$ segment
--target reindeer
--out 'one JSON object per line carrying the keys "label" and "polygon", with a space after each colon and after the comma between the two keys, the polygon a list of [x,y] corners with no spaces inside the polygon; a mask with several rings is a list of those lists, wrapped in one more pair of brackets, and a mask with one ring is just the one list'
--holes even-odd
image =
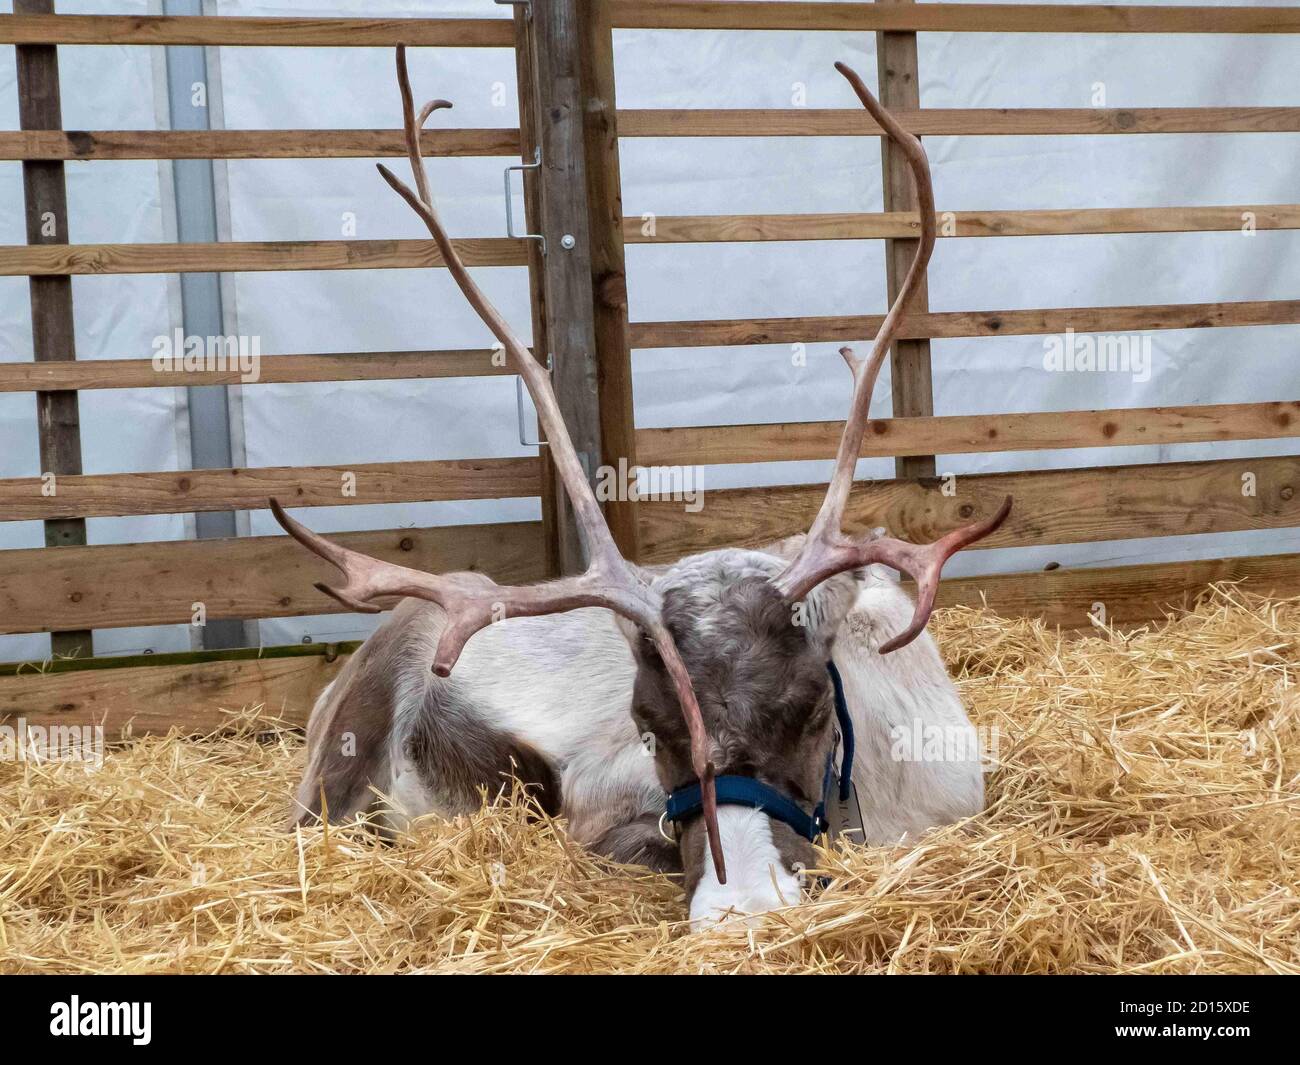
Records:
{"label": "reindeer", "polygon": [[[813,861],[812,841],[826,828],[825,803],[836,774],[836,742],[845,742],[838,774],[860,788],[866,843],[887,844],[980,811],[984,800],[978,760],[903,762],[890,755],[889,730],[915,721],[971,730],[926,624],[946,558],[1001,525],[1011,498],[992,516],[920,546],[875,531],[849,536],[841,528],[876,377],[934,249],[934,208],[928,164],[920,144],[875,100],[854,70],[836,63],[868,111],[906,155],[917,187],[922,232],[916,257],[866,359],[841,349],[853,377],[852,401],[824,502],[808,534],[762,550],[716,549],[657,568],[641,568],[621,558],[570,440],[547,374],[469,275],[436,214],[418,144],[428,115],[451,104],[437,99],[415,111],[403,48],[397,48],[397,71],[414,191],[381,164],[380,174],[423,220],[463,294],[498,341],[531,393],[560,481],[570,499],[589,563],[585,573],[531,586],[502,587],[478,573],[429,574],[367,557],[312,533],[271,500],[273,513],[289,534],[344,574],[342,587],[316,586],[354,611],[376,612],[398,600],[390,618],[359,649],[314,706],[307,729],[307,767],[297,798],[301,821],[375,812],[389,831],[404,831],[417,816],[469,813],[508,776],[523,782],[548,814],[565,816],[571,837],[613,860],[683,873],[694,926],[792,904],[801,896],[796,871]],[[907,573],[917,581],[915,606],[883,567]],[[861,755],[850,775],[850,729]]]}

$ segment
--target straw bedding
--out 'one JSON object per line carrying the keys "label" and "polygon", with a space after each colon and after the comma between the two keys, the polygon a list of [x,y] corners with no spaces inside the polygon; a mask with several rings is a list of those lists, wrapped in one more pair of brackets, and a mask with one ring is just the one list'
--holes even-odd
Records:
{"label": "straw bedding", "polygon": [[471,818],[426,824],[417,836],[386,848],[355,828],[282,830],[302,746],[298,735],[236,714],[227,733],[203,739],[143,737],[110,748],[99,770],[75,764],[0,763],[0,972],[511,972],[1300,972],[1300,687],[1300,599],[1271,600],[1222,585],[1185,613],[1139,631],[1064,638],[1038,624],[960,608],[938,615],[934,628],[977,724],[996,732],[998,764],[988,779],[990,806],[979,818],[934,832],[912,847],[867,849],[841,844],[821,854],[832,884],[801,907],[762,919],[756,927],[692,935],[683,927],[684,901],[674,881],[595,860],[566,839],[562,825],[530,817],[521,802],[498,802]]}

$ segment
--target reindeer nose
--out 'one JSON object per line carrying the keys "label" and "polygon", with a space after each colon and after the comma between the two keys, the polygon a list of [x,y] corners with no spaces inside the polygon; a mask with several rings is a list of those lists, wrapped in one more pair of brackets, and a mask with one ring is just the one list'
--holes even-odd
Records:
{"label": "reindeer nose", "polygon": [[770,820],[763,812],[745,807],[726,805],[718,809],[719,833],[728,858],[727,884],[719,884],[707,848],[704,857],[704,869],[690,902],[690,917],[693,932],[733,924],[742,925],[747,918],[798,904],[801,897],[801,885],[785,865],[773,840]]}

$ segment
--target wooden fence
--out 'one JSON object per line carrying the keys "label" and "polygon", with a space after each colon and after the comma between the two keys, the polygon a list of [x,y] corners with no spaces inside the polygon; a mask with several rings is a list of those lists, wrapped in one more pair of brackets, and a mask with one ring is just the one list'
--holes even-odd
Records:
{"label": "wooden fence", "polygon": [[[950,497],[934,478],[934,455],[1278,438],[1300,436],[1300,402],[933,416],[929,341],[936,338],[1188,329],[1300,323],[1300,301],[929,312],[924,291],[915,300],[893,354],[893,418],[874,423],[861,455],[896,457],[896,480],[856,485],[847,517],[858,526],[882,525],[905,538],[924,539],[993,512],[1007,493],[1017,500],[1007,524],[975,549],[1289,527],[1300,524],[1300,458],[1285,457],[962,475]],[[1300,107],[921,109],[918,102],[917,31],[1033,33],[1300,33],[1300,10],[1290,8],[1156,7],[879,3],[730,2],[605,0],[587,41],[596,70],[612,68],[612,34],[616,29],[866,31],[876,34],[881,99],[918,136],[1300,132]],[[1092,604],[1101,600],[1112,623],[1145,622],[1217,579],[1244,577],[1281,592],[1300,593],[1300,554],[1200,562],[1031,573],[944,582],[941,603],[987,603],[1004,612],[1036,615],[1063,626],[1085,627]],[[913,253],[918,223],[905,164],[883,143],[883,213],[657,217],[650,235],[637,217],[623,221],[624,243],[885,239],[889,298],[893,298]],[[637,526],[640,557],[653,562],[724,544],[756,545],[808,527],[825,490],[820,484],[712,491],[697,515],[660,501],[641,504]],[[1300,205],[942,212],[941,239],[1081,234],[1239,230],[1248,211],[1260,229],[1300,228]],[[739,463],[834,457],[841,422],[635,429],[633,458],[641,465]],[[619,137],[740,137],[880,136],[880,129],[862,109],[616,110]],[[627,349],[842,341],[873,335],[881,317],[858,316],[623,322]],[[1256,496],[1243,496],[1240,475],[1249,469],[1258,479]],[[602,86],[613,112],[612,76]]]}
{"label": "wooden fence", "polygon": [[[209,619],[282,617],[342,610],[312,587],[330,571],[281,536],[86,547],[84,521],[88,517],[261,509],[271,494],[299,506],[524,497],[542,494],[541,462],[536,457],[83,475],[75,395],[88,389],[240,384],[240,370],[157,370],[150,358],[75,360],[70,275],[291,270],[417,269],[442,265],[432,240],[346,240],[106,245],[68,244],[63,162],[134,159],[241,159],[405,156],[401,130],[65,131],[61,125],[56,45],[391,46],[399,42],[431,46],[515,48],[518,29],[510,19],[329,20],[281,18],[70,16],[50,14],[51,0],[19,0],[14,16],[0,16],[0,42],[16,45],[23,105],[20,131],[0,133],[0,158],[23,161],[29,244],[0,248],[0,274],[30,276],[35,360],[0,363],[0,391],[37,393],[42,473],[54,475],[55,492],[46,494],[46,477],[0,479],[0,520],[44,520],[48,547],[0,552],[0,633],[53,632],[56,651],[87,655],[91,628],[190,622],[194,601],[203,601]],[[385,530],[343,536],[368,551],[417,566],[482,569],[500,579],[526,582],[546,575],[542,523],[498,525]],[[487,349],[266,355],[254,384],[487,376],[505,373]],[[428,130],[423,150],[430,156],[497,156],[514,163],[533,150],[520,128]],[[529,241],[484,236],[455,242],[468,265],[533,266]],[[44,236],[41,220],[47,210],[57,219],[55,236]],[[356,494],[340,495],[343,473],[355,475]]]}
{"label": "wooden fence", "polygon": [[[43,237],[33,220],[61,198],[64,160],[400,156],[399,130],[62,131],[58,126],[56,44],[518,47],[522,128],[439,130],[427,134],[427,154],[531,156],[540,145],[546,164],[526,190],[531,231],[577,234],[576,255],[544,259],[534,243],[491,236],[459,242],[470,265],[530,265],[536,346],[553,354],[557,391],[578,447],[610,464],[687,465],[832,458],[840,422],[638,429],[630,387],[633,349],[837,341],[873,334],[880,318],[868,315],[703,321],[628,321],[625,244],[883,238],[891,299],[911,256],[918,225],[905,168],[885,141],[883,213],[657,217],[653,235],[622,214],[618,140],[631,137],[880,136],[862,110],[618,110],[612,40],[617,29],[850,31],[876,34],[883,101],[918,135],[1004,135],[1300,132],[1300,107],[920,109],[916,32],[1300,34],[1300,9],[655,0],[557,0],[505,19],[354,20],[26,15],[49,0],[19,0],[16,16],[0,17],[0,43],[17,45],[26,105],[22,131],[0,134],[0,158],[24,160],[30,244],[0,249],[0,273],[31,276],[36,361],[0,364],[0,390],[37,393],[43,468],[58,475],[58,494],[43,496],[40,478],[0,480],[0,520],[44,519],[48,548],[0,552],[0,632],[85,633],[85,629],[188,621],[196,597],[213,617],[263,618],[339,610],[311,587],[326,567],[281,536],[157,545],[84,546],[85,517],[258,508],[275,491],[299,506],[542,495],[544,522],[343,534],[338,539],[380,556],[431,569],[481,568],[503,580],[524,581],[573,565],[572,531],[542,458],[407,462],[356,466],[358,495],[339,500],[339,466],[81,475],[74,394],[85,389],[236,383],[234,373],[157,374],[148,358],[74,361],[68,277],[80,273],[438,267],[432,242],[419,240],[81,246]],[[985,515],[1009,492],[1017,503],[1005,527],[977,547],[1072,543],[1300,525],[1300,458],[1288,456],[960,476],[953,496],[939,491],[933,455],[1295,437],[1300,431],[1300,402],[933,416],[930,341],[935,338],[1300,324],[1300,300],[1177,305],[931,312],[921,292],[893,354],[894,417],[875,423],[862,455],[896,457],[896,479],[857,487],[849,519],[920,539]],[[42,675],[18,666],[0,678],[0,715],[207,727],[227,709],[257,702],[297,720],[348,648],[322,647],[238,655],[204,654],[60,664]],[[1076,627],[1099,600],[1113,623],[1142,622],[1219,578],[1242,577],[1283,594],[1300,593],[1300,555],[1021,574],[945,582],[941,601],[979,603]],[[610,503],[610,523],[624,551],[651,563],[722,544],[758,544],[807,527],[824,489],[819,485],[712,491],[698,515],[666,502]],[[943,239],[1030,235],[1236,231],[1249,211],[1260,229],[1300,229],[1300,204],[954,212]],[[484,350],[269,355],[262,359],[260,383],[455,377],[501,373]],[[1258,478],[1254,497],[1238,490],[1245,470]]]}

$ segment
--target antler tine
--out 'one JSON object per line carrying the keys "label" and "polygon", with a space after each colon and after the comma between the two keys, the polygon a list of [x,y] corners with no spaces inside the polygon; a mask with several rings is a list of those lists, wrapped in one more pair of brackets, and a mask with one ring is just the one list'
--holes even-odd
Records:
{"label": "antler tine", "polygon": [[439,109],[450,109],[454,106],[450,101],[438,99],[424,103],[417,116],[414,109],[413,94],[405,59],[405,45],[399,43],[397,47],[398,61],[398,83],[403,106],[404,128],[420,201],[431,207],[433,206],[427,175],[420,146],[421,131],[430,114]]}
{"label": "antler tine", "polygon": [[843,518],[869,419],[870,402],[881,367],[905,317],[909,301],[919,287],[934,248],[936,233],[932,179],[923,146],[872,95],[856,72],[840,61],[834,66],[846,78],[864,106],[906,158],[914,179],[921,229],[917,251],[897,295],[883,321],[868,357],[860,359],[848,346],[840,350],[853,375],[853,395],[826,496],[800,553],[775,582],[787,599],[801,600],[820,582],[837,573],[874,562],[882,562],[911,575],[917,581],[918,598],[909,627],[880,647],[881,654],[904,647],[922,631],[932,610],[942,566],[953,553],[994,531],[1005,519],[1011,508],[1010,496],[992,518],[958,528],[930,545],[916,545],[888,537],[876,538],[871,534],[848,538],[842,531]]}
{"label": "antler tine", "polygon": [[435,653],[434,672],[447,677],[469,638],[492,621],[507,617],[536,616],[587,607],[605,607],[634,622],[651,637],[675,686],[689,734],[692,764],[701,784],[706,830],[719,881],[727,881],[717,821],[713,766],[709,740],[687,670],[661,616],[662,601],[623,558],[613,540],[564,423],[548,375],[468,273],[434,208],[420,143],[422,125],[432,112],[452,105],[444,100],[432,100],[416,112],[403,46],[398,45],[396,59],[406,145],[416,187],[414,191],[382,164],[377,167],[385,180],[423,220],[439,250],[444,265],[480,318],[502,345],[512,369],[522,377],[533,400],[550,449],[550,456],[572,505],[589,562],[585,573],[536,586],[502,587],[480,574],[433,575],[380,561],[332,544],[290,518],[274,499],[270,503],[277,520],[299,542],[340,569],[347,578],[343,588],[318,587],[353,609],[373,610],[373,599],[415,596],[441,605],[448,620]]}
{"label": "antler tine", "polygon": [[912,619],[906,629],[880,646],[879,653],[886,654],[907,645],[923,630],[933,609],[943,565],[957,551],[982,538],[1000,527],[1011,510],[1012,498],[1007,496],[996,513],[984,521],[959,527],[932,544],[916,545],[890,538],[884,538],[874,541],[874,551],[866,551],[868,544],[855,545],[864,561],[884,562],[912,575],[917,582],[917,600]]}
{"label": "antler tine", "polygon": [[[377,168],[387,182],[423,220],[440,251],[444,263],[471,305],[504,348],[512,368],[522,376],[532,398],[548,442],[551,458],[574,508],[576,520],[591,562],[612,572],[622,563],[568,434],[546,372],[483,293],[463,265],[432,204],[419,141],[420,135],[406,66],[404,46],[397,47],[398,78],[401,89],[407,148],[418,191],[414,192],[381,163]],[[431,101],[421,113],[426,116],[446,101]]]}
{"label": "antler tine", "polygon": [[431,574],[383,561],[344,548],[309,530],[287,514],[276,498],[268,501],[274,517],[294,539],[336,567],[346,577],[343,588],[318,583],[314,586],[354,610],[370,613],[380,612],[373,600],[416,596],[439,604],[447,611],[449,623],[435,652],[434,671],[441,676],[448,676],[468,638],[498,616],[523,616],[550,612],[550,603],[560,596],[582,601],[577,605],[598,605],[584,587],[502,588],[480,573]]}
{"label": "antler tine", "polygon": [[314,587],[352,609],[363,613],[379,613],[381,608],[366,601],[361,588],[352,589],[353,580],[348,567],[350,552],[320,536],[290,517],[278,501],[273,498],[269,500],[270,508],[278,523],[297,541],[311,551],[332,564],[348,578],[348,586],[341,589],[332,587],[320,582],[315,582]]}
{"label": "antler tine", "polygon": [[855,359],[850,351],[841,350],[853,370],[854,387],[850,410],[837,454],[835,469],[825,501],[812,530],[814,536],[821,525],[836,532],[840,529],[869,417],[869,408],[874,387],[885,357],[905,317],[909,301],[921,283],[935,244],[936,232],[932,183],[927,158],[921,145],[871,94],[858,74],[841,61],[834,66],[848,81],[868,111],[905,156],[913,173],[921,225],[921,233],[916,254],[899,291],[879,329],[871,351],[864,361]]}

